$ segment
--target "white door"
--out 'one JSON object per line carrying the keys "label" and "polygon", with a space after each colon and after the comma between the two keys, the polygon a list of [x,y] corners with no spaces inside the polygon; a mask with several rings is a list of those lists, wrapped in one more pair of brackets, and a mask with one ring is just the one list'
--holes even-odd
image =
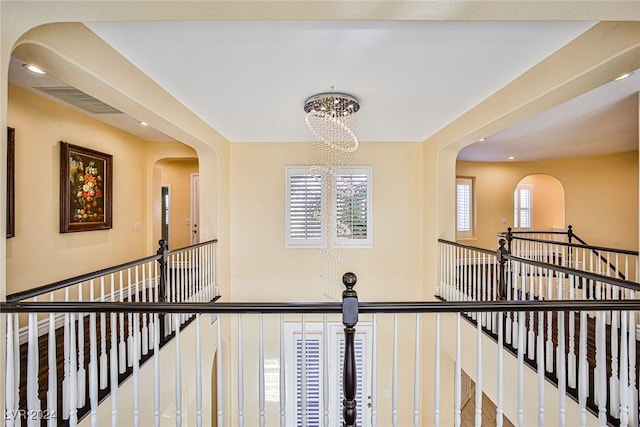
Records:
{"label": "white door", "polygon": [[[305,328],[305,337],[306,356],[304,361],[306,374],[304,381],[306,393],[306,427],[322,427],[325,409],[324,402],[325,388],[328,393],[328,405],[329,425],[334,426],[342,425],[342,371],[344,348],[344,325],[337,323],[328,324],[328,383],[324,384],[323,377],[324,340],[322,335],[323,323],[309,322]],[[286,372],[296,374],[287,376],[287,426],[302,426],[302,331],[299,323],[286,323],[287,333]],[[370,407],[371,367],[370,362],[372,325],[362,321],[356,326],[355,347],[357,381],[356,400],[358,404],[356,426],[361,427],[370,427]]]}
{"label": "white door", "polygon": [[190,241],[192,245],[200,242],[199,219],[199,174],[191,174],[190,197],[190,215],[191,233],[191,237]]}

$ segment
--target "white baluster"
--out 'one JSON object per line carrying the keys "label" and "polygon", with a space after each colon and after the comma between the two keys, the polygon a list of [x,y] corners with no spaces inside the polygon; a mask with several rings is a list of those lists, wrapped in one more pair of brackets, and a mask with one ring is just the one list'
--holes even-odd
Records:
{"label": "white baluster", "polygon": [[456,315],[456,355],[455,366],[454,389],[454,423],[455,427],[460,427],[461,423],[461,345],[460,322],[460,315],[459,311]]}
{"label": "white baluster", "polygon": [[518,323],[519,327],[518,338],[518,344],[517,361],[518,365],[517,370],[517,426],[520,427],[524,426],[524,350],[524,322],[525,312],[519,312],[518,315],[519,318]]}
{"label": "white baluster", "polygon": [[306,350],[306,316],[302,313],[301,330],[301,415],[302,425],[305,426],[307,425],[307,389]]}
{"label": "white baluster", "polygon": [[[117,324],[117,315],[113,311],[110,315],[110,338],[111,342],[109,359],[110,363],[110,367],[109,371],[110,375],[110,386],[111,408],[111,423],[112,427],[118,427],[118,374],[119,370],[118,363],[118,344],[117,333],[118,329]],[[114,274],[111,274],[111,299],[114,303],[116,301],[115,292],[115,279]]]}
{"label": "white baluster", "polygon": [[[127,366],[132,368],[133,364],[133,313],[127,313],[128,323],[128,333],[126,342],[127,356]],[[133,302],[132,297],[132,285],[131,270],[129,267],[127,270],[127,289],[128,297],[127,301],[130,303]]]}
{"label": "white baluster", "polygon": [[[137,315],[142,318],[141,341],[141,345],[142,351],[141,355],[145,355],[148,354],[149,346],[148,338],[147,317],[147,313],[141,313]],[[142,277],[141,288],[142,286],[141,295],[141,300],[144,304],[147,298],[146,287],[147,287],[146,272],[145,265],[141,265],[140,267],[142,271]]]}
{"label": "white baluster", "polygon": [[[436,313],[435,329],[434,372],[434,427],[439,427],[440,423],[440,313]],[[374,348],[374,355],[375,353],[375,346]]]}
{"label": "white baluster", "polygon": [[601,425],[607,425],[607,410],[606,406],[607,398],[606,358],[606,312],[597,312],[596,321],[599,327],[599,332],[596,333],[597,340],[596,345],[597,370],[598,404],[598,415]]}
{"label": "white baluster", "polygon": [[619,312],[613,310],[611,314],[610,341],[611,367],[611,375],[609,379],[610,403],[609,405],[611,414],[616,418],[619,418],[620,410],[619,390],[620,386],[618,375],[619,366],[618,365],[618,320]]}
{"label": "white baluster", "polygon": [[[629,318],[628,348],[629,356],[629,395],[629,425],[635,427],[640,426],[638,401],[639,395],[636,381],[637,375],[637,356],[636,352],[637,346],[636,327],[637,329],[636,322],[637,311],[629,311]],[[630,292],[630,299],[637,299],[639,294],[636,292]]]}
{"label": "white baluster", "polygon": [[[119,373],[121,374],[125,372],[127,367],[126,348],[125,342],[124,321],[124,313],[119,313],[119,336],[118,353],[119,359],[118,357],[119,364],[118,362]],[[119,301],[122,302],[124,301],[124,289],[123,285],[124,281],[123,276],[123,272],[121,269],[119,272]]]}
{"label": "white baluster", "polygon": [[[565,321],[564,312],[557,312],[558,334],[558,344],[556,357],[558,362],[557,376],[558,380],[559,415],[559,426],[564,426],[566,423],[566,363],[565,340],[566,335],[565,332]],[[561,284],[559,289],[562,289]]]}
{"label": "white baluster", "polygon": [[196,313],[195,317],[196,329],[196,364],[195,368],[196,386],[196,426],[201,427],[203,423],[202,408],[203,408],[202,395],[202,374],[201,351],[200,313]]}
{"label": "white baluster", "polygon": [[[140,343],[141,339],[140,334],[140,318],[138,313],[134,313],[133,320],[133,327],[134,331],[133,338],[133,423],[134,427],[138,427],[140,424],[140,367],[139,365],[140,361]],[[136,275],[136,299],[138,294],[137,283],[137,272]],[[175,344],[179,346],[179,340]]]}
{"label": "white baluster", "polygon": [[482,423],[482,403],[483,397],[482,368],[483,351],[482,350],[482,328],[477,326],[476,330],[477,334],[476,355],[476,375],[475,398],[475,427],[481,427]]}
{"label": "white baluster", "polygon": [[[585,426],[587,421],[587,412],[586,405],[588,389],[588,372],[587,349],[587,311],[580,311],[580,321],[579,344],[579,362],[578,367],[579,371],[578,376],[578,399],[580,411],[580,426]],[[584,285],[582,290],[586,290]]]}
{"label": "white baluster", "polygon": [[[101,390],[106,389],[108,382],[108,361],[106,349],[106,313],[100,313],[100,333],[101,341],[100,339],[101,346],[99,364],[100,368],[99,373],[100,382],[99,386]],[[104,282],[105,278],[101,276],[100,282],[101,290],[101,294],[100,301],[103,302],[105,301],[105,284]]]}
{"label": "white baluster", "polygon": [[[544,346],[544,335],[543,331],[544,319],[544,312],[540,311],[538,313],[538,325],[537,348],[537,367],[538,389],[538,426],[544,426],[544,409],[545,405],[544,400],[545,372],[544,362],[545,364]],[[549,270],[547,274],[551,274]]]}
{"label": "white baluster", "polygon": [[[54,313],[49,313],[49,320],[48,343],[48,380],[47,403],[47,410],[49,415],[57,414],[57,365],[56,334],[55,317]],[[57,416],[51,416],[46,423],[50,427],[54,427],[57,422]],[[50,301],[54,301],[54,292],[50,292]]]}
{"label": "white baluster", "polygon": [[[519,350],[523,344],[519,338],[521,332],[521,328],[520,326],[524,317],[519,315],[519,313],[514,312],[513,316],[512,335],[513,333],[512,341],[512,345],[514,348]],[[523,267],[522,263],[514,263],[515,268],[514,277],[515,284],[514,285],[514,289],[513,300],[520,300],[519,289],[518,277],[522,277],[520,273]]]}
{"label": "white baluster", "polygon": [[263,315],[262,312],[259,316],[259,352],[258,356],[259,368],[258,388],[259,394],[259,423],[260,427],[264,427],[265,423],[265,384],[264,361],[264,336]]}
{"label": "white baluster", "polygon": [[217,382],[216,386],[217,408],[217,426],[224,426],[223,397],[223,390],[222,383],[223,379],[222,360],[222,345],[221,322],[221,316],[217,314],[217,348],[216,355],[217,353],[216,364],[216,376]]}
{"label": "white baluster", "polygon": [[[28,414],[35,414],[41,409],[39,397],[39,351],[37,325],[37,313],[28,313],[28,338],[27,361],[27,404]],[[27,416],[27,425],[34,426],[38,424],[35,417]]]}
{"label": "white baluster", "polygon": [[154,368],[154,427],[160,427],[160,406],[161,402],[160,397],[161,380],[160,369],[160,353],[159,349],[160,337],[160,319],[158,314],[153,314],[154,320],[153,325],[153,330],[154,336],[153,340]]}
{"label": "white baluster", "polygon": [[414,370],[414,427],[418,427],[420,418],[420,377],[421,379],[420,372],[420,314],[416,313],[415,347]]}
{"label": "white baluster", "polygon": [[[620,370],[620,379],[618,383],[619,403],[619,411],[620,427],[624,427],[628,426],[629,420],[628,412],[629,372],[628,357],[627,324],[628,316],[627,312],[621,311],[621,325]],[[611,409],[614,409],[612,405]]]}
{"label": "white baluster", "polygon": [[[535,355],[534,348],[535,336],[533,328],[533,312],[529,312],[527,330],[527,358],[530,360],[535,360]],[[529,300],[532,301],[534,300],[534,277],[537,270],[539,278],[541,271],[530,265],[529,269]]]}
{"label": "white baluster", "polygon": [[[157,274],[158,262],[153,262],[148,264],[148,270],[149,284],[148,288],[149,292],[148,301],[151,302],[158,302],[158,296],[157,298],[158,288]],[[151,314],[147,314],[148,318],[148,344],[150,351],[155,347],[154,343],[155,335],[155,320],[157,316]],[[156,294],[154,297],[154,293]]]}
{"label": "white baluster", "polygon": [[[86,402],[86,371],[84,365],[85,342],[84,333],[84,313],[78,313],[77,334],[79,344],[77,348],[78,354],[77,375],[77,379],[78,383],[77,388],[77,408],[81,408],[85,406]],[[78,289],[78,301],[83,301],[83,285],[80,281]]]}
{"label": "white baluster", "polygon": [[238,342],[238,375],[237,379],[238,393],[238,427],[244,427],[244,382],[243,341],[243,324],[242,313],[238,313],[238,337],[237,335]]}
{"label": "white baluster", "polygon": [[[175,332],[176,347],[175,354],[176,359],[175,372],[175,395],[176,417],[176,421],[175,423],[176,427],[180,427],[182,424],[182,386],[181,363],[181,354],[180,327],[178,326]],[[173,314],[175,324],[179,325],[178,314]],[[218,357],[220,357],[220,353],[221,347],[218,347]],[[222,377],[218,376],[216,380],[220,382]],[[218,375],[222,374],[220,371]],[[220,320],[218,317],[218,323]],[[219,411],[220,407],[218,407]]]}
{"label": "white baluster", "polygon": [[[89,356],[90,360],[89,365],[89,393],[90,407],[91,425],[96,427],[97,423],[98,390],[98,365],[97,336],[96,313],[93,312],[89,314],[89,330],[90,352]],[[94,302],[94,284],[91,280],[90,295],[90,300]]]}
{"label": "white baluster", "polygon": [[[70,416],[69,411],[70,405],[70,393],[71,369],[71,359],[70,352],[71,346],[70,342],[71,333],[70,322],[71,322],[69,313],[64,313],[63,340],[64,345],[63,350],[63,368],[64,376],[62,386],[63,401],[62,410],[62,418],[68,420]],[[65,302],[69,302],[69,287],[65,287]]]}
{"label": "white baluster", "polygon": [[19,384],[19,377],[15,377],[15,364],[14,353],[15,342],[20,340],[14,334],[14,329],[13,324],[17,317],[13,314],[7,314],[6,319],[6,365],[5,388],[5,409],[7,412],[5,418],[6,427],[13,427],[16,425],[20,425],[17,415],[17,405],[18,401],[15,398],[15,393],[16,385]]}
{"label": "white baluster", "polygon": [[69,387],[69,424],[71,427],[76,426],[78,421],[77,414],[78,386],[77,358],[76,347],[76,320],[75,313],[70,313],[70,344],[69,348],[70,364]]}
{"label": "white baluster", "polygon": [[373,313],[372,340],[371,370],[371,427],[377,427],[377,358],[377,314]]}
{"label": "white baluster", "polygon": [[[572,389],[576,389],[576,365],[575,342],[575,321],[576,311],[568,311],[569,321],[569,343],[568,366],[568,387]],[[569,300],[576,300],[575,291],[576,277],[571,274],[569,285]]]}
{"label": "white baluster", "polygon": [[323,380],[322,384],[323,394],[322,402],[323,414],[323,427],[329,427],[329,355],[328,351],[329,343],[329,336],[327,318],[327,314],[323,314],[323,343],[322,347],[323,373]]}
{"label": "white baluster", "polygon": [[499,311],[497,330],[498,340],[498,359],[497,382],[496,416],[496,427],[503,427],[503,396],[504,374],[503,356],[504,348],[504,338],[503,329],[504,313]]}
{"label": "white baluster", "polygon": [[280,400],[280,427],[286,427],[286,387],[285,356],[286,352],[285,347],[284,318],[284,314],[280,314],[280,356],[279,354],[280,364],[279,376],[280,384],[279,392]]}
{"label": "white baluster", "polygon": [[392,426],[395,427],[397,426],[398,418],[398,314],[394,312],[393,346],[392,377]]}

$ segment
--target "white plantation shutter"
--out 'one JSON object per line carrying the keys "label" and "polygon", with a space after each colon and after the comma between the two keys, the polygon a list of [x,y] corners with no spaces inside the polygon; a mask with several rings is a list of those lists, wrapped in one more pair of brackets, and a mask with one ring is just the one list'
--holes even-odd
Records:
{"label": "white plantation shutter", "polygon": [[371,176],[371,167],[366,167],[341,168],[335,179],[335,222],[336,226],[335,245],[348,247],[357,246],[371,246],[371,214],[370,210],[371,202],[370,186]]}
{"label": "white plantation shutter", "polygon": [[514,192],[514,228],[532,228],[532,185],[523,184],[517,186]]}
{"label": "white plantation shutter", "polygon": [[[335,233],[332,240],[335,247],[371,247],[371,167],[358,167],[340,168],[336,175],[310,171],[308,166],[288,166],[286,171],[286,247],[318,247],[323,245],[326,231],[323,227],[322,216],[327,207],[322,204],[329,197],[325,197],[324,188],[329,187],[333,189],[332,205],[327,212],[331,212]],[[328,176],[333,178],[329,186],[326,182]]]}
{"label": "white plantation shutter", "polygon": [[[322,418],[321,411],[321,342],[319,338],[305,338],[306,356],[305,362],[306,380],[306,426],[311,427],[320,427]],[[297,425],[302,427],[302,339],[296,339],[296,419]]]}
{"label": "white plantation shutter", "polygon": [[473,231],[472,228],[473,220],[472,216],[473,210],[472,204],[473,200],[473,180],[470,178],[456,178],[456,229],[458,237],[462,237],[471,236]]}
{"label": "white plantation shutter", "polygon": [[322,238],[323,234],[321,217],[322,207],[322,176],[318,174],[310,174],[307,167],[288,167],[287,172],[287,246],[318,246],[322,244]]}

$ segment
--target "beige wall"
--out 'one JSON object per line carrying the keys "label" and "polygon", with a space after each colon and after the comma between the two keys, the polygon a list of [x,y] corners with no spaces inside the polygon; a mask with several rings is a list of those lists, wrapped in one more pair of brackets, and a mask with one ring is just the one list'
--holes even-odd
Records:
{"label": "beige wall", "polygon": [[[175,189],[177,217],[183,217],[181,225],[189,214],[189,173],[198,171],[198,162],[192,149],[178,142],[147,142],[17,87],[9,86],[8,125],[16,129],[16,237],[7,240],[7,294],[147,256],[155,252],[159,233],[160,217],[152,214],[151,204],[160,206],[159,196],[152,198],[150,192],[159,194],[161,179],[153,177],[154,164],[163,162],[167,180]],[[113,228],[108,230],[59,234],[59,140],[113,154]],[[175,241],[182,246],[189,245],[189,231],[176,227]],[[141,224],[141,231],[135,231],[135,223]],[[39,268],[32,268],[35,261]]]}
{"label": "beige wall", "polygon": [[[139,166],[145,164],[146,142],[26,91],[9,86],[8,125],[16,129],[16,237],[7,240],[7,294],[146,256],[145,233],[134,231],[135,224],[140,223],[143,230],[148,229],[146,195],[149,189],[144,169]],[[113,229],[107,230],[59,234],[59,177],[60,153],[59,140],[104,152],[113,155]]]}
{"label": "beige wall", "polygon": [[169,244],[171,249],[176,249],[191,245],[190,204],[190,196],[191,174],[198,174],[198,164],[197,160],[175,160],[165,162],[162,167],[162,186],[170,186],[170,205]]}
{"label": "beige wall", "polygon": [[[525,177],[517,184],[531,185],[533,189],[532,210],[532,230],[550,231],[556,228],[563,228],[565,223],[564,189],[559,181],[555,178],[549,175],[543,174],[533,174]],[[512,215],[511,222],[514,220]]]}
{"label": "beige wall", "polygon": [[[231,165],[231,274],[233,278],[232,299],[239,301],[322,301],[325,284],[320,277],[322,269],[322,258],[316,249],[285,248],[285,165],[308,165],[311,153],[309,143],[271,143],[267,144],[232,144]],[[422,298],[422,184],[419,178],[422,174],[422,145],[414,143],[365,143],[354,155],[353,164],[372,166],[373,192],[372,196],[373,244],[372,248],[341,249],[340,253],[350,262],[339,274],[351,270],[358,275],[359,283],[356,289],[363,300],[410,300]]]}
{"label": "beige wall", "polygon": [[[541,173],[554,176],[564,187],[566,213],[564,226],[573,225],[576,234],[592,245],[599,245],[629,249],[638,249],[638,151],[621,154],[539,162],[495,163],[457,162],[456,174],[464,176],[472,176],[476,177],[477,225],[476,240],[467,241],[471,245],[489,248],[496,248],[496,233],[504,230],[513,224],[513,191],[520,180],[533,173]],[[501,223],[503,217],[508,219],[507,226]],[[535,217],[533,225],[537,228]]]}

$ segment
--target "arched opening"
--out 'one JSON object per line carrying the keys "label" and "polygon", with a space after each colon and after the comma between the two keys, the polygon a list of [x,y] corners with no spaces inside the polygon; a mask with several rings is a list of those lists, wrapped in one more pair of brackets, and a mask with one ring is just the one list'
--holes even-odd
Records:
{"label": "arched opening", "polygon": [[553,176],[545,174],[530,174],[521,179],[514,188],[513,195],[513,219],[512,225],[514,229],[544,231],[559,231],[565,229],[565,192],[562,183]]}
{"label": "arched opening", "polygon": [[198,225],[198,212],[199,200],[194,199],[193,182],[193,177],[199,175],[199,164],[198,159],[190,158],[169,158],[159,160],[154,164],[153,204],[154,208],[153,223],[153,234],[156,241],[162,239],[167,241],[170,249],[182,248],[191,244],[191,236]]}

